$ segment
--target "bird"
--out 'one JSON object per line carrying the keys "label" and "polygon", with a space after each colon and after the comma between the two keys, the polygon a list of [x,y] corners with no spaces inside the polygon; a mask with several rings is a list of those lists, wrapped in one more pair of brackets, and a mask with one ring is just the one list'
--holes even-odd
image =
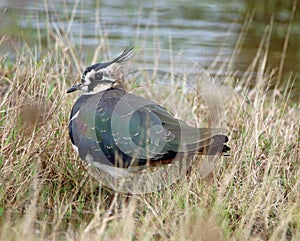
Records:
{"label": "bird", "polygon": [[78,153],[80,158],[95,167],[105,171],[114,176],[123,175],[122,170],[142,170],[150,167],[168,165],[178,156],[189,158],[198,155],[228,155],[229,148],[226,144],[229,138],[217,128],[201,128],[190,126],[184,121],[176,118],[165,108],[152,100],[127,92],[124,87],[124,76],[121,70],[125,62],[133,56],[133,47],[127,47],[119,56],[108,62],[100,62],[87,67],[82,74],[81,82],[68,89],[66,93],[71,93],[81,89],[82,94],[76,101],[72,108],[68,128],[69,134],[73,147]]}

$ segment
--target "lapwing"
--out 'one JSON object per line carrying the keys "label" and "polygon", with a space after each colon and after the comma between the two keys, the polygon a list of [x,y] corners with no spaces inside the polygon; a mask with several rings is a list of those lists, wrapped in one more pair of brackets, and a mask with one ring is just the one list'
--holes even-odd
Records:
{"label": "lapwing", "polygon": [[128,169],[135,167],[142,169],[153,166],[170,164],[178,154],[190,158],[196,155],[225,155],[231,149],[225,144],[229,138],[218,129],[192,127],[185,122],[176,118],[162,106],[151,100],[126,92],[123,86],[124,78],[121,69],[123,64],[132,56],[133,48],[126,48],[119,56],[109,62],[97,63],[86,68],[82,75],[81,82],[67,90],[67,94],[81,89],[82,94],[75,103],[71,112],[69,126],[69,135],[73,146],[79,154],[80,158],[114,176],[117,169]]}

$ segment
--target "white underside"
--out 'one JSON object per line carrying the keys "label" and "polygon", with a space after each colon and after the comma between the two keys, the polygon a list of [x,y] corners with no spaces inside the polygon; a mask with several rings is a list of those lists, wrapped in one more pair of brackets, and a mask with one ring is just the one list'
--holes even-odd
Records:
{"label": "white underside", "polygon": [[125,177],[129,175],[130,173],[125,169],[119,168],[117,167],[104,164],[101,163],[97,161],[94,161],[93,157],[89,154],[87,154],[85,158],[86,161],[93,166],[100,169],[105,171],[111,175],[111,176],[121,178],[121,177]]}
{"label": "white underside", "polygon": [[79,111],[77,111],[72,117],[70,120],[71,121],[78,117],[79,113]]}
{"label": "white underside", "polygon": [[78,153],[79,153],[78,148],[76,145],[72,144],[73,149]]}

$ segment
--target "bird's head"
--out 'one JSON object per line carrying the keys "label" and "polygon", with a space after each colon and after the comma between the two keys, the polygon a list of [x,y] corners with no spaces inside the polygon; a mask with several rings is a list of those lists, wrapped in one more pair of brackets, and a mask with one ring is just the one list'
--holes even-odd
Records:
{"label": "bird's head", "polygon": [[66,91],[68,94],[77,90],[82,90],[86,94],[93,94],[110,88],[117,87],[122,87],[123,83],[123,75],[121,69],[121,64],[128,60],[132,56],[133,47],[129,48],[126,48],[121,55],[116,58],[110,62],[98,63],[90,66],[86,68],[82,76],[82,83],[75,85]]}

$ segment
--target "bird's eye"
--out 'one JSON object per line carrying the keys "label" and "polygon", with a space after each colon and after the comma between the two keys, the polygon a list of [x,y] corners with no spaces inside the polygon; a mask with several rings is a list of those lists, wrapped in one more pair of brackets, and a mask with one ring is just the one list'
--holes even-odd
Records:
{"label": "bird's eye", "polygon": [[100,73],[96,73],[95,76],[95,80],[102,80],[103,76],[103,73],[99,72]]}

